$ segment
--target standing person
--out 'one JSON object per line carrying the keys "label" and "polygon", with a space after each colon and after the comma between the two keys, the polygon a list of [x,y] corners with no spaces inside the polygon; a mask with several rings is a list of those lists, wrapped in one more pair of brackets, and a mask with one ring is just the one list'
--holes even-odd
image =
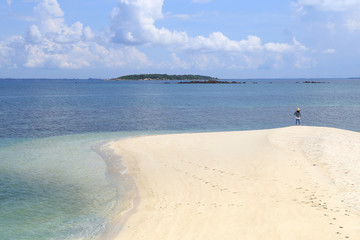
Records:
{"label": "standing person", "polygon": [[296,125],[300,125],[300,121],[301,117],[300,108],[297,108],[297,110],[294,114],[294,115],[296,119]]}

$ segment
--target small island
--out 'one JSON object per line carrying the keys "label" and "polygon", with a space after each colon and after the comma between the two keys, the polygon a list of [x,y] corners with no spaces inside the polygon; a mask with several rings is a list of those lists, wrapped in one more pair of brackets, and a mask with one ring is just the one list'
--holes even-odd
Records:
{"label": "small island", "polygon": [[217,78],[212,77],[208,76],[196,75],[186,74],[188,75],[178,75],[158,74],[136,74],[134,75],[127,75],[116,78],[110,79],[108,79],[112,81],[131,80],[144,80],[142,81],[149,80],[216,80]]}

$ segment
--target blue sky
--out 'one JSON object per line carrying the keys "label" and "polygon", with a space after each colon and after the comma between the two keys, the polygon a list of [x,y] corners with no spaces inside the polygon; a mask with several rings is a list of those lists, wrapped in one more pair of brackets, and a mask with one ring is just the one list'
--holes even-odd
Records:
{"label": "blue sky", "polygon": [[352,77],[360,75],[360,0],[230,0],[90,0],[86,1],[62,0],[0,0],[0,77],[29,78],[86,78],[90,77],[103,78],[110,78],[128,74],[147,73],[189,74],[200,74],[223,78]]}

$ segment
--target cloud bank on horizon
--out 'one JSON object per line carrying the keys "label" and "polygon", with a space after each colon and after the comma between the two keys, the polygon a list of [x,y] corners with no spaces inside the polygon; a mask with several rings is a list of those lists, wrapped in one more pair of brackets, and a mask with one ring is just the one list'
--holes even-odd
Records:
{"label": "cloud bank on horizon", "polygon": [[[233,77],[246,75],[246,77],[269,75],[273,77],[284,72],[283,76],[296,77],[305,71],[315,75],[325,75],[322,68],[332,68],[332,64],[337,64],[335,59],[328,61],[329,56],[338,54],[340,56],[350,50],[338,43],[347,37],[355,43],[359,39],[360,27],[360,1],[356,0],[341,1],[331,0],[300,0],[289,2],[288,10],[291,17],[287,21],[300,22],[293,25],[282,22],[284,35],[283,41],[276,40],[271,41],[272,34],[264,33],[261,37],[248,31],[245,37],[239,38],[237,34],[227,34],[220,29],[212,30],[207,18],[202,19],[205,28],[198,29],[192,26],[192,18],[190,13],[181,13],[164,12],[164,0],[117,0],[110,12],[103,12],[104,18],[109,18],[108,26],[96,30],[80,21],[70,22],[66,19],[66,14],[57,0],[42,0],[33,2],[34,6],[22,22],[27,26],[25,31],[0,37],[0,70],[16,77],[29,71],[41,74],[42,70],[49,75],[68,71],[81,77],[89,72],[100,77],[104,69],[114,73],[149,72],[209,72],[218,76]],[[210,10],[215,1],[207,0],[189,0],[189,4]],[[211,22],[220,14],[218,21],[226,26],[227,19],[222,20],[220,10],[215,9]],[[238,12],[231,8],[231,14],[245,15],[241,4],[237,3]],[[16,7],[14,2],[6,0],[8,11]],[[356,74],[359,69],[355,69],[356,63],[353,68],[349,68],[349,74]],[[225,28],[227,33],[237,32],[236,28],[231,29]],[[4,21],[6,14],[0,12],[0,21]],[[352,51],[359,53],[359,46],[353,46]],[[188,18],[176,18],[176,14],[189,16]],[[293,26],[301,26],[305,29],[289,29]],[[203,14],[197,14],[196,25]],[[360,60],[354,54],[350,61]],[[283,13],[274,12],[270,14],[282,16]],[[345,76],[346,72],[333,72]],[[84,5],[79,11],[87,11]],[[246,9],[252,9],[252,6],[242,6]],[[196,34],[196,32],[207,32],[207,34]],[[279,23],[269,23],[270,27]],[[273,39],[282,39],[276,35]],[[331,37],[331,42],[326,38]]]}

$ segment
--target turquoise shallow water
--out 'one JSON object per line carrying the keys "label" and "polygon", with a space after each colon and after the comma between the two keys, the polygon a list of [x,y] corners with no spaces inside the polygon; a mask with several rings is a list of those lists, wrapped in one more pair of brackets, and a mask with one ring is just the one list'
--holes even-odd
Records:
{"label": "turquoise shallow water", "polygon": [[120,159],[114,158],[110,152],[96,153],[97,147],[107,141],[131,136],[169,132],[244,130],[272,128],[294,125],[293,111],[300,106],[303,115],[302,124],[342,128],[360,132],[360,80],[338,79],[323,79],[323,84],[306,84],[301,80],[249,80],[247,84],[229,85],[194,85],[158,82],[105,82],[98,80],[9,80],[0,80],[0,240],[22,239],[31,240],[54,239],[96,239],[105,232],[107,237],[121,228],[113,220],[118,220],[114,214],[127,209],[132,196],[134,187],[130,179],[124,175]]}
{"label": "turquoise shallow water", "polygon": [[128,181],[122,181],[120,187],[118,182],[111,181],[115,177],[122,180],[120,171],[117,172],[118,176],[113,176],[114,172],[94,150],[95,145],[102,144],[103,140],[129,136],[125,133],[105,133],[101,134],[85,134],[35,139],[3,139],[0,143],[0,204],[0,239],[92,239],[105,231],[106,223],[114,217],[114,213],[124,210],[128,207],[129,195],[134,186]]}

